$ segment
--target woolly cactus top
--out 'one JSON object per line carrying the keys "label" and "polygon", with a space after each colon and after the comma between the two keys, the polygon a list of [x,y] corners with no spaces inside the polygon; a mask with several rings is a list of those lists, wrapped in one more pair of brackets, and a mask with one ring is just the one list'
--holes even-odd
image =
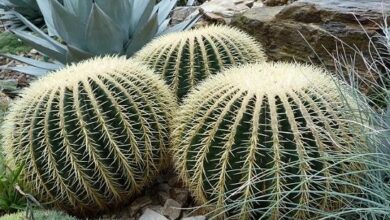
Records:
{"label": "woolly cactus top", "polygon": [[[233,86],[236,88],[249,93],[258,93],[275,94],[292,92],[298,90],[302,90],[314,87],[335,88],[336,85],[331,77],[329,73],[320,68],[308,65],[287,63],[280,65],[280,63],[256,63],[258,64],[245,65],[238,67],[234,67],[229,69],[207,81],[209,83],[204,83],[203,86],[212,88],[222,84],[226,87]],[[207,90],[200,86],[197,90]]]}
{"label": "woolly cactus top", "polygon": [[88,78],[100,76],[100,75],[109,73],[112,74],[125,74],[130,72],[143,73],[148,77],[155,78],[159,78],[150,74],[151,72],[143,65],[139,63],[132,60],[127,59],[124,57],[107,56],[105,57],[98,57],[83,61],[79,63],[70,65],[60,70],[51,73],[33,82],[29,87],[25,89],[23,93],[23,97],[36,95],[48,90],[52,89],[56,87],[72,87],[77,85],[81,81],[89,80]]}
{"label": "woolly cactus top", "polygon": [[134,57],[139,60],[145,63],[164,78],[166,82],[177,95],[179,99],[185,96],[189,90],[205,79],[209,76],[217,73],[233,65],[252,63],[265,60],[265,56],[260,45],[249,35],[235,28],[224,26],[213,26],[206,27],[179,33],[171,34],[158,38],[149,44]]}

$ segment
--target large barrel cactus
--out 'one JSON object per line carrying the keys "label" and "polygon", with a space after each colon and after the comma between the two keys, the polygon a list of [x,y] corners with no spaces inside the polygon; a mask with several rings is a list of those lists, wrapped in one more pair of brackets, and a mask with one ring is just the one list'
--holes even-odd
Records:
{"label": "large barrel cactus", "polygon": [[359,132],[361,128],[358,124],[364,122],[364,118],[356,124],[351,119],[359,119],[354,109],[363,102],[358,101],[350,96],[351,92],[347,86],[338,83],[321,69],[296,64],[276,63],[262,63],[233,68],[206,81],[198,88],[188,95],[174,120],[175,129],[173,135],[175,160],[180,176],[190,188],[197,201],[204,207],[210,207],[215,215],[223,213],[234,219],[315,219],[325,210],[335,210],[342,207],[347,197],[360,192],[357,185],[362,178],[357,174],[364,166],[349,156],[353,153],[364,151],[364,147],[357,145],[363,142]]}
{"label": "large barrel cactus", "polygon": [[162,75],[166,82],[180,99],[188,93],[188,91],[210,75],[215,74],[224,69],[233,65],[252,63],[261,60],[265,60],[265,56],[260,46],[255,40],[245,33],[237,29],[225,26],[211,26],[203,28],[166,35],[155,40],[150,43],[136,55],[136,59],[145,63],[157,73]]}
{"label": "large barrel cactus", "polygon": [[121,58],[105,57],[87,61],[71,66],[38,80],[23,92],[22,98],[14,103],[1,131],[8,164],[15,165],[24,164],[23,177],[41,202],[51,202],[63,209],[79,215],[102,210],[119,205],[141,190],[166,163],[167,145],[169,141],[169,123],[172,117],[171,110],[175,108],[175,99],[163,81],[149,69],[141,64]]}

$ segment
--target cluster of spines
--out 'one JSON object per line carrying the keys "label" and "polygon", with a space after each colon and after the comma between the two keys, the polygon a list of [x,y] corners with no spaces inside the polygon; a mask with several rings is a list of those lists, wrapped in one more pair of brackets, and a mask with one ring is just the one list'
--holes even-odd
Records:
{"label": "cluster of spines", "polygon": [[132,196],[143,188],[158,172],[166,164],[167,150],[169,139],[169,122],[172,118],[172,111],[175,107],[175,101],[169,90],[159,78],[141,64],[120,58],[107,57],[88,61],[59,71],[35,82],[23,94],[23,98],[17,101],[12,107],[4,125],[3,134],[3,146],[6,146],[7,160],[10,164],[25,164],[24,178],[41,201],[52,202],[74,213],[95,212],[97,208],[102,210],[128,200]]}
{"label": "cluster of spines", "polygon": [[224,26],[207,26],[209,27],[178,33],[170,34],[159,38],[150,43],[136,55],[136,59],[145,63],[157,73],[162,75],[166,82],[181,100],[189,91],[189,90],[208,77],[219,72],[228,67],[241,64],[252,63],[259,61],[264,61],[265,57],[260,45],[251,37],[245,33],[237,29]]}
{"label": "cluster of spines", "polygon": [[[205,82],[185,100],[175,121],[173,137],[176,165],[181,177],[187,184],[200,204],[208,204],[214,207],[214,212],[225,212],[241,219],[255,218],[280,219],[284,217],[303,219],[315,217],[316,210],[332,210],[342,207],[345,202],[340,194],[352,194],[358,191],[359,175],[348,175],[363,168],[359,162],[347,160],[349,155],[359,148],[354,145],[359,142],[359,135],[351,132],[357,125],[351,122],[356,115],[352,110],[346,107],[345,102],[338,91],[345,86],[338,88],[333,80],[320,70],[301,65],[283,64],[261,64],[232,69]],[[351,107],[356,106],[352,98],[346,97]],[[290,87],[281,87],[290,84],[282,80],[293,80]]]}

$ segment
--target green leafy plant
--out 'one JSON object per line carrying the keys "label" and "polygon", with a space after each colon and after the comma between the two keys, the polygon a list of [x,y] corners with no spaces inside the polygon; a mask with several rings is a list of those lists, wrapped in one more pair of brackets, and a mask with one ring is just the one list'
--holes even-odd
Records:
{"label": "green leafy plant", "polygon": [[[0,167],[0,212],[5,213],[11,213],[17,211],[23,210],[26,208],[27,204],[26,198],[18,193],[15,187],[21,183],[20,175],[22,171],[23,167],[22,166],[16,167],[18,168],[11,169],[7,167],[2,164]],[[4,163],[2,155],[0,158],[0,163]]]}
{"label": "green leafy plant", "polygon": [[[323,212],[339,210],[349,204],[348,197],[359,197],[361,192],[360,184],[365,177],[366,165],[354,157],[355,153],[365,154],[369,152],[365,145],[364,126],[368,120],[355,109],[368,107],[364,100],[353,99],[351,88],[340,82],[321,69],[307,65],[280,63],[260,63],[232,68],[207,80],[188,95],[178,112],[174,123],[173,140],[174,158],[180,177],[188,185],[199,204],[211,212],[211,216],[239,219],[321,219]],[[339,95],[341,90],[345,95]]]}
{"label": "green leafy plant", "polygon": [[54,63],[48,64],[25,58],[15,59],[33,66],[20,69],[25,73],[38,75],[47,73],[48,71],[57,69],[61,67],[65,64],[75,63],[95,56],[108,55],[123,55],[130,57],[147,43],[157,36],[167,33],[185,30],[191,27],[199,16],[194,16],[172,27],[169,27],[170,18],[170,14],[178,0],[163,0],[156,4],[155,0],[140,1],[136,0],[117,0],[114,2],[103,0],[97,0],[93,1],[89,0],[82,1],[76,0],[67,0],[62,3],[57,0],[37,0],[43,15],[49,32],[61,40],[54,39],[35,26],[28,19],[17,13],[18,18],[32,31],[12,30],[18,37],[29,44],[37,50],[55,61]]}
{"label": "green leafy plant", "polygon": [[25,219],[44,220],[76,220],[76,218],[72,217],[61,212],[56,211],[52,210],[34,210],[32,216],[28,216],[25,211],[19,212],[13,214],[7,215],[0,217],[0,220],[21,220]]}
{"label": "green leafy plant", "polygon": [[4,33],[0,33],[0,53],[7,53],[16,54],[25,53],[29,52],[32,48],[28,46],[11,33],[9,32],[2,32]]}
{"label": "green leafy plant", "polygon": [[36,0],[0,0],[0,21],[2,22],[1,26],[4,28],[8,28],[12,29],[19,28],[23,28],[24,26],[22,22],[18,18],[15,14],[15,12],[19,13],[25,17],[33,23],[39,26],[43,24],[43,17]]}
{"label": "green leafy plant", "polygon": [[245,33],[237,29],[226,26],[211,26],[179,33],[173,33],[159,38],[150,43],[146,47],[136,54],[135,59],[145,63],[157,73],[163,76],[166,82],[176,94],[180,100],[189,92],[189,90],[209,76],[217,73],[231,66],[236,65],[261,61],[265,61],[265,56],[260,45],[251,37]]}
{"label": "green leafy plant", "polygon": [[89,60],[68,67],[35,81],[31,86],[23,91],[22,98],[12,104],[1,131],[7,164],[11,167],[24,163],[22,171],[24,181],[32,190],[32,194],[42,203],[49,203],[78,215],[93,214],[124,203],[145,187],[167,163],[167,150],[169,139],[169,123],[172,117],[172,110],[176,108],[174,98],[169,89],[151,70],[136,62],[122,58],[105,57]]}

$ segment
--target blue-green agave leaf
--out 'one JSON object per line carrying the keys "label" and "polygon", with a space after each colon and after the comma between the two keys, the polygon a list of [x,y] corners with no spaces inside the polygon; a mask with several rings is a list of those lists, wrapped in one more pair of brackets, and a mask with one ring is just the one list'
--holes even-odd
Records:
{"label": "blue-green agave leaf", "polygon": [[167,17],[168,17],[172,10],[175,6],[177,4],[177,0],[162,0],[157,4],[155,8],[158,10],[158,24],[160,25],[165,22]]}
{"label": "blue-green agave leaf", "polygon": [[66,54],[61,53],[57,48],[50,43],[44,39],[37,37],[30,33],[25,31],[17,30],[12,30],[13,33],[18,37],[27,43],[40,52],[52,58],[57,60],[62,63],[66,63]]}
{"label": "blue-green agave leaf", "polygon": [[64,66],[63,65],[40,61],[33,59],[21,56],[9,54],[0,54],[2,56],[13,59],[26,64],[36,67],[49,70],[55,70],[60,68]]}
{"label": "blue-green agave leaf", "polygon": [[51,36],[58,36],[58,34],[56,30],[55,29],[52,14],[51,8],[50,10],[49,0],[36,0],[40,10],[42,14],[46,25],[48,29],[48,34]]}
{"label": "blue-green agave leaf", "polygon": [[67,43],[85,50],[87,40],[83,31],[84,28],[86,24],[81,21],[79,17],[78,17],[66,10],[64,6],[56,0],[49,0],[49,4],[52,11],[53,22],[59,36]]}
{"label": "blue-green agave leaf", "polygon": [[67,46],[68,50],[67,63],[77,62],[83,60],[88,59],[95,56],[95,55],[85,51],[69,45]]}
{"label": "blue-green agave leaf", "polygon": [[158,31],[157,34],[158,35],[166,30],[167,30],[169,24],[171,20],[172,19],[166,19],[163,23],[159,25]]}
{"label": "blue-green agave leaf", "polygon": [[196,0],[188,0],[186,5],[189,6],[190,6],[194,5],[195,1]]}
{"label": "blue-green agave leaf", "polygon": [[18,13],[15,13],[15,17],[16,15],[19,19],[21,21],[29,28],[39,37],[46,41],[56,48],[56,50],[60,53],[64,54],[66,53],[66,49],[65,46],[64,46],[46,34],[40,29],[33,24],[27,19],[22,15]]}
{"label": "blue-green agave leaf", "polygon": [[49,70],[40,68],[31,66],[16,66],[14,67],[5,67],[7,68],[0,67],[0,69],[3,69],[15,71],[27,74],[36,76],[40,76],[45,75],[51,71]]}
{"label": "blue-green agave leaf", "polygon": [[190,29],[201,17],[201,13],[200,15],[199,11],[196,11],[184,21],[180,23],[175,25],[176,26],[171,27],[160,33],[159,34],[161,35],[179,31],[186,30]]}
{"label": "blue-green agave leaf", "polygon": [[129,33],[131,37],[134,33],[136,31],[141,27],[143,27],[150,19],[154,10],[154,6],[156,5],[156,0],[150,0],[146,1],[142,0],[143,1],[137,0],[133,0],[132,3],[132,7],[131,11],[132,11],[131,15]]}
{"label": "blue-green agave leaf", "polygon": [[[92,7],[92,1],[90,0],[63,0],[63,4],[67,11],[71,12],[74,15],[79,18],[82,23],[86,24],[90,15]],[[112,4],[112,1],[106,1],[109,2]]]}
{"label": "blue-green agave leaf", "polygon": [[104,11],[104,13],[108,15],[114,22],[116,24],[121,28],[126,37],[129,35],[129,15],[131,15],[131,5],[129,1],[130,0],[116,0],[116,2],[114,5],[111,1],[103,0],[96,0],[96,4]]}
{"label": "blue-green agave leaf", "polygon": [[121,53],[123,50],[123,46],[127,38],[125,34],[117,24],[108,16],[104,12],[97,4],[93,4],[92,9],[91,15],[88,22],[86,29],[86,36],[87,40],[86,42],[88,50],[93,53],[103,55],[108,54]]}
{"label": "blue-green agave leaf", "polygon": [[139,50],[146,44],[152,40],[155,36],[158,30],[158,25],[157,14],[154,14],[154,15],[149,21],[146,25],[133,35],[133,37],[130,42],[126,50],[126,53],[127,57],[130,57]]}

